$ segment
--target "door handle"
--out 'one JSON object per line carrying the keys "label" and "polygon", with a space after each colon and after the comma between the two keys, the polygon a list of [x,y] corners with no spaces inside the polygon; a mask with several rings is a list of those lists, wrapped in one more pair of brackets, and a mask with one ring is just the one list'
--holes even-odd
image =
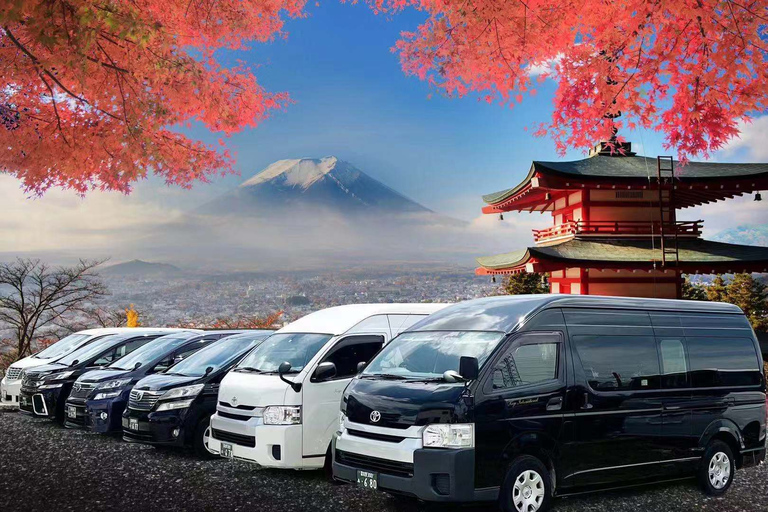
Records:
{"label": "door handle", "polygon": [[563,403],[563,399],[562,395],[557,397],[554,397],[549,400],[546,406],[546,411],[557,411],[562,409]]}

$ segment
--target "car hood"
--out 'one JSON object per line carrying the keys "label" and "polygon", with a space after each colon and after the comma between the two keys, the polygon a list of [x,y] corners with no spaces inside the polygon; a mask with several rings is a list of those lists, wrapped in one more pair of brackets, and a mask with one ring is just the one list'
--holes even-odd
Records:
{"label": "car hood", "polygon": [[103,370],[93,370],[83,374],[78,381],[82,382],[97,383],[119,378],[129,377],[130,372],[123,370],[111,370],[105,369]]}
{"label": "car hood", "polygon": [[25,374],[28,376],[39,374],[45,374],[53,372],[64,371],[69,367],[59,364],[54,363],[50,364],[45,364],[29,368],[25,370]]}
{"label": "car hood", "polygon": [[[231,371],[224,377],[219,389],[219,401],[227,403],[233,406],[243,406],[262,407],[272,405],[301,405],[301,393],[296,393],[285,383],[279,379],[278,375],[272,374],[262,375],[251,373]],[[289,379],[296,379],[298,375],[292,374],[285,377]]]}
{"label": "car hood", "polygon": [[186,385],[190,385],[198,383],[203,380],[201,377],[193,376],[168,375],[162,374],[157,374],[155,375],[147,376],[137,382],[133,389],[141,390],[160,391],[167,390]]}
{"label": "car hood", "polygon": [[26,357],[26,358],[16,361],[10,366],[13,368],[24,369],[46,365],[48,365],[51,361],[51,359],[41,359],[30,357]]}
{"label": "car hood", "polygon": [[[347,418],[352,422],[394,428],[405,428],[436,423],[450,423],[467,421],[468,407],[463,398],[465,388],[464,384],[374,379],[370,378],[355,378],[345,390],[344,397]],[[380,412],[380,419],[375,422],[370,421],[374,410]]]}

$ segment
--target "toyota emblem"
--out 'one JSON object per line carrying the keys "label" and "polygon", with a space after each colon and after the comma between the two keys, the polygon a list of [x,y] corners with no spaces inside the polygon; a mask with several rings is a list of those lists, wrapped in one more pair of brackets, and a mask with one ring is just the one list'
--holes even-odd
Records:
{"label": "toyota emblem", "polygon": [[76,392],[79,392],[81,389],[81,384],[76,382],[73,386],[73,390]]}
{"label": "toyota emblem", "polygon": [[231,404],[235,406],[237,405],[238,401],[237,397],[233,397],[231,400]]}
{"label": "toyota emblem", "polygon": [[371,422],[374,423],[379,422],[381,418],[381,414],[379,411],[375,410],[371,412],[370,417]]}
{"label": "toyota emblem", "polygon": [[136,399],[139,401],[141,401],[143,397],[143,391],[137,391],[136,395]]}

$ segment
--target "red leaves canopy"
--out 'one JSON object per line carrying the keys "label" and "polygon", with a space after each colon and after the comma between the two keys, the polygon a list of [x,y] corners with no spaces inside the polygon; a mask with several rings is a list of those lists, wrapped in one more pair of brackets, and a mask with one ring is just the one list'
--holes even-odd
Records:
{"label": "red leaves canopy", "polygon": [[[247,67],[224,68],[215,58],[216,49],[239,49],[246,41],[266,42],[283,35],[283,16],[302,17],[305,0],[7,0],[0,5],[0,64],[3,70],[0,105],[0,170],[19,177],[28,191],[40,194],[53,185],[84,193],[92,188],[129,192],[133,182],[151,172],[185,188],[214,174],[232,172],[232,158],[224,144],[216,149],[173,130],[196,120],[211,130],[227,135],[257,124],[289,101],[287,94],[265,92]],[[614,128],[641,126],[663,132],[669,148],[676,148],[680,157],[710,153],[738,134],[737,122],[765,111],[768,92],[768,0],[381,0],[367,0],[378,13],[413,7],[428,12],[428,20],[396,44],[404,70],[456,96],[479,92],[487,101],[513,105],[548,75],[558,83],[552,120],[539,126],[536,133],[552,135],[561,151],[569,147],[588,147],[611,136]]]}
{"label": "red leaves canopy", "polygon": [[488,100],[510,104],[521,99],[519,93],[533,93],[536,82],[544,77],[532,71],[553,64],[549,75],[558,82],[551,122],[541,125],[537,133],[553,136],[561,153],[568,147],[586,147],[610,138],[613,128],[641,126],[663,132],[667,147],[676,149],[681,159],[696,154],[708,155],[737,134],[738,121],[765,111],[768,92],[768,0],[577,0],[370,0],[376,10],[396,10],[412,6],[429,12],[429,19],[413,33],[406,33],[396,45],[404,70],[452,94],[462,96],[471,91],[481,93]]}
{"label": "red leaves canopy", "polygon": [[151,171],[170,182],[187,188],[195,181],[232,170],[232,158],[225,148],[215,149],[171,129],[197,120],[210,129],[227,135],[262,122],[272,110],[286,105],[288,95],[266,93],[250,70],[242,66],[226,69],[215,60],[214,51],[224,48],[237,49],[250,40],[264,42],[281,35],[283,21],[279,15],[300,16],[306,0],[39,0],[35,1],[9,0],[0,5],[0,65],[4,71],[0,98],[0,167],[21,179],[27,191],[40,194],[53,185],[84,193],[92,188],[130,192],[131,184]]}

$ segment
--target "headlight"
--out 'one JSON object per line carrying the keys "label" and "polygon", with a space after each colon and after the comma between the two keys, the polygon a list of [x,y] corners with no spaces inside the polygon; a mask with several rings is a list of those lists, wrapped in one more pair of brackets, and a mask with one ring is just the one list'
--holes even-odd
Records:
{"label": "headlight", "polygon": [[301,424],[301,406],[269,406],[264,410],[263,417],[263,421],[265,425],[284,425]]}
{"label": "headlight", "polygon": [[422,436],[423,446],[426,448],[470,448],[474,447],[474,424],[434,424],[426,427],[423,431]]}
{"label": "headlight", "polygon": [[63,380],[68,378],[74,374],[74,371],[66,371],[64,372],[54,373],[46,375],[44,378],[45,380],[50,381]]}
{"label": "headlight", "polygon": [[164,402],[157,405],[156,410],[157,412],[178,409],[182,409],[190,407],[194,399],[189,399],[187,400],[180,400],[168,402]]}
{"label": "headlight", "polygon": [[131,383],[131,379],[117,379],[119,380],[114,380],[99,384],[96,388],[100,390],[109,389],[113,389],[122,387]]}
{"label": "headlight", "polygon": [[93,399],[96,400],[108,399],[113,398],[119,397],[122,391],[118,390],[119,391],[101,392],[96,394]]}
{"label": "headlight", "polygon": [[197,384],[195,385],[185,386],[172,389],[166,392],[158,399],[163,401],[181,398],[193,398],[197,396],[202,390],[204,388],[204,384]]}
{"label": "headlight", "polygon": [[339,419],[339,432],[343,432],[344,430],[344,425],[346,418],[346,416],[344,412],[340,410]]}

